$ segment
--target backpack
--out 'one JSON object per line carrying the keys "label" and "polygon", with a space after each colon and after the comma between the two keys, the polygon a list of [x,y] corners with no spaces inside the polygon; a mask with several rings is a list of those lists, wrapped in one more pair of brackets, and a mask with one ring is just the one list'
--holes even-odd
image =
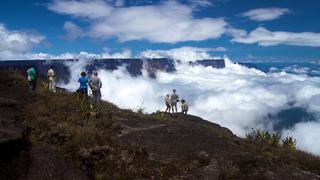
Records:
{"label": "backpack", "polygon": [[174,102],[179,102],[179,96],[176,94],[172,94],[171,96],[171,100]]}

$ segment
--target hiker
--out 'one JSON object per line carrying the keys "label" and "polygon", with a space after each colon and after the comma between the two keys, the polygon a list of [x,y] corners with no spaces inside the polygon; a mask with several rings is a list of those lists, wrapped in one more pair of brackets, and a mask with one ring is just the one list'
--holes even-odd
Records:
{"label": "hiker", "polygon": [[166,107],[166,112],[169,112],[170,113],[171,106],[170,105],[170,96],[168,93],[165,98],[165,102],[167,109]]}
{"label": "hiker", "polygon": [[78,81],[80,84],[79,91],[85,98],[88,94],[88,83],[89,81],[87,77],[86,76],[86,72],[81,72],[81,76]]}
{"label": "hiker", "polygon": [[188,110],[188,104],[183,98],[181,101],[181,113],[183,114],[187,114]]}
{"label": "hiker", "polygon": [[176,112],[177,114],[177,102],[179,102],[179,97],[176,93],[176,89],[173,89],[173,92],[170,97],[170,104],[172,109],[172,113]]}
{"label": "hiker", "polygon": [[47,75],[48,79],[48,85],[49,91],[54,92],[55,94],[56,90],[55,75],[54,67],[52,65],[48,71]]}
{"label": "hiker", "polygon": [[35,68],[35,65],[32,65],[27,71],[28,78],[29,88],[30,91],[34,91],[36,89],[36,85],[37,75]]}
{"label": "hiker", "polygon": [[89,82],[89,85],[92,91],[93,99],[94,102],[96,103],[100,102],[101,98],[101,93],[100,88],[101,90],[102,84],[101,80],[98,76],[98,73],[96,72],[94,72],[94,76],[92,76]]}

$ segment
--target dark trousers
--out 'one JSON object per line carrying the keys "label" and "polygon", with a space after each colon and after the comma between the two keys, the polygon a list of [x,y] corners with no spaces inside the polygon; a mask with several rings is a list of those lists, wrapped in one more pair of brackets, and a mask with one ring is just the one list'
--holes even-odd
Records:
{"label": "dark trousers", "polygon": [[78,91],[79,94],[81,99],[82,99],[82,103],[84,103],[88,96],[88,90],[86,87],[85,89],[79,88]]}
{"label": "dark trousers", "polygon": [[79,90],[82,95],[87,96],[88,94],[88,89],[86,88],[80,88]]}
{"label": "dark trousers", "polygon": [[171,108],[170,104],[167,104],[166,102],[166,108],[167,106],[166,111],[167,113],[169,110],[169,113]]}
{"label": "dark trousers", "polygon": [[36,80],[30,80],[32,81],[28,81],[29,85],[29,89],[30,91],[34,91],[36,88]]}
{"label": "dark trousers", "polygon": [[99,90],[96,91],[92,90],[93,100],[95,103],[99,103],[101,99],[101,91]]}

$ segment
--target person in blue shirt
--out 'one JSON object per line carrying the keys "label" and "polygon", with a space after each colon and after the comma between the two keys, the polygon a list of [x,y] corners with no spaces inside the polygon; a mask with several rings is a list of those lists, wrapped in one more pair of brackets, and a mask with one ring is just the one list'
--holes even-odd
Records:
{"label": "person in blue shirt", "polygon": [[88,94],[88,84],[89,80],[87,76],[86,78],[86,72],[81,72],[81,76],[78,81],[80,84],[79,90],[82,95],[83,93],[86,97]]}

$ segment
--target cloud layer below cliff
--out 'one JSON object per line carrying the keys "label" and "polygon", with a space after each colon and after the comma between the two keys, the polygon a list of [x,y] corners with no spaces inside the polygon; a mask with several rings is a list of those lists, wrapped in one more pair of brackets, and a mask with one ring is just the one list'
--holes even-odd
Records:
{"label": "cloud layer below cliff", "polygon": [[[99,70],[99,74],[103,82],[102,95],[103,93],[103,99],[114,103],[120,107],[135,110],[140,107],[145,108],[145,111],[149,113],[165,109],[164,98],[166,94],[170,93],[173,88],[177,89],[178,94],[189,103],[190,109],[190,114],[193,114],[231,129],[236,134],[242,136],[252,128],[261,128],[271,130],[280,120],[271,119],[270,116],[275,116],[282,110],[293,108],[302,108],[315,116],[318,121],[308,122],[300,122],[291,129],[282,129],[283,135],[293,135],[298,141],[298,147],[302,149],[313,153],[320,154],[320,146],[317,142],[320,140],[320,136],[315,129],[320,125],[320,104],[320,77],[312,77],[302,74],[296,75],[283,72],[275,72],[265,73],[256,69],[252,69],[233,63],[228,59],[225,69],[215,69],[210,67],[196,66],[191,66],[186,63],[176,64],[176,73],[157,72],[157,79],[149,78],[146,72],[141,76],[135,77],[131,77],[124,66],[114,71]],[[65,86],[66,88],[78,88],[77,80],[79,72],[82,70],[87,61],[80,61],[75,64],[69,64],[72,71],[72,83]]]}

